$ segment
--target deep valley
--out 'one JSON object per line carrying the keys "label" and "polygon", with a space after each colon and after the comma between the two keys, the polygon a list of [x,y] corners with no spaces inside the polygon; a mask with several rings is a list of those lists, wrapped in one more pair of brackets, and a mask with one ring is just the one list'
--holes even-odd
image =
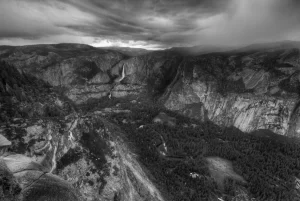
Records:
{"label": "deep valley", "polygon": [[300,44],[292,41],[263,45],[254,45],[238,49],[188,54],[176,49],[153,51],[136,50],[137,52],[117,48],[107,49],[78,44],[37,45],[29,46],[0,46],[0,183],[0,199],[5,200],[78,200],[139,201],[143,200],[168,201],[228,200],[232,201],[253,200],[300,200],[300,110],[299,106],[300,72]]}

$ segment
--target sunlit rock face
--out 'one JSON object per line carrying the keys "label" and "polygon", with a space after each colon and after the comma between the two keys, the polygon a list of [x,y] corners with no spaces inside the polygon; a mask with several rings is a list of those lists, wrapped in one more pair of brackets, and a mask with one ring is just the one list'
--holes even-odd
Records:
{"label": "sunlit rock face", "polygon": [[250,132],[259,129],[268,129],[278,134],[293,136],[299,136],[299,121],[298,100],[299,78],[299,50],[293,50],[277,49],[279,50],[238,53],[214,54],[209,54],[196,57],[188,58],[181,64],[177,76],[164,95],[165,105],[168,109],[175,110],[187,116],[204,121],[206,118],[222,126],[234,126],[246,132]]}
{"label": "sunlit rock face", "polygon": [[[207,118],[220,125],[225,126],[234,126],[245,132],[250,132],[259,129],[269,129],[279,134],[285,134],[289,127],[289,119],[294,107],[297,103],[297,99],[280,99],[272,97],[259,96],[257,97],[250,94],[241,95],[235,94],[230,94],[225,97],[217,93],[209,92],[204,97],[203,93],[199,92],[199,85],[193,85],[183,87],[182,92],[176,93],[171,93],[165,105],[168,109],[176,110],[181,113],[192,118],[201,120],[202,121]],[[191,91],[191,94],[187,95],[187,91]],[[190,107],[194,105],[191,111]]]}

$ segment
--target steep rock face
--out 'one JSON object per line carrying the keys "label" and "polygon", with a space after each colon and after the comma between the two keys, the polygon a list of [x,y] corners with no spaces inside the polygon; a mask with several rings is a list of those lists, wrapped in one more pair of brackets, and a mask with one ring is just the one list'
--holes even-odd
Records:
{"label": "steep rock face", "polygon": [[228,52],[204,54],[205,55],[183,57],[171,51],[159,51],[135,57],[127,57],[117,52],[98,49],[89,46],[81,45],[60,44],[60,45],[33,46],[8,48],[0,57],[18,68],[18,70],[42,79],[51,85],[63,88],[66,96],[77,104],[82,104],[92,99],[99,99],[103,97],[124,97],[130,95],[139,95],[145,92],[160,98],[168,109],[175,110],[187,116],[204,121],[209,119],[223,126],[234,126],[248,132],[258,129],[269,129],[279,134],[286,134],[290,136],[298,136],[299,124],[298,119],[298,94],[300,83],[300,70],[299,49],[292,46],[272,46],[264,48],[249,48]]}
{"label": "steep rock face", "polygon": [[[37,78],[41,79],[52,86],[64,88],[67,96],[76,103],[83,103],[90,99],[96,99],[101,98],[110,94],[114,97],[123,97],[129,95],[136,95],[144,92],[149,84],[157,91],[162,92],[175,75],[178,64],[181,58],[176,55],[165,52],[155,52],[145,55],[130,58],[115,51],[103,50],[83,45],[59,44],[61,45],[29,46],[12,48],[1,58],[16,67],[20,72],[24,72]],[[115,82],[121,75],[124,68],[125,78],[120,82]]]}
{"label": "steep rock face", "polygon": [[[107,79],[108,74],[107,70],[111,68],[112,65],[114,65],[122,59],[122,55],[113,53],[102,54],[96,55],[76,57],[70,58],[61,58],[57,59],[51,58],[51,52],[49,52],[47,56],[39,56],[35,55],[34,57],[44,57],[51,61],[51,63],[44,63],[38,60],[33,64],[19,61],[20,57],[16,58],[14,57],[6,59],[15,66],[19,66],[18,69],[42,79],[53,86],[58,86],[67,87],[71,85],[81,84],[91,79],[93,84],[100,84],[109,82],[108,77]],[[39,67],[31,68],[35,65]]]}
{"label": "steep rock face", "polygon": [[250,132],[259,129],[268,129],[276,133],[283,135],[287,134],[292,137],[299,135],[298,110],[298,90],[300,85],[298,80],[299,68],[299,50],[279,49],[279,50],[236,53],[220,53],[203,55],[198,57],[187,58],[181,65],[176,78],[166,91],[164,95],[165,105],[168,109],[175,110],[190,117],[202,120],[209,119],[218,124],[224,126],[234,126],[246,132]]}
{"label": "steep rock face", "polygon": [[49,45],[16,47],[10,50],[6,55],[1,57],[3,60],[14,66],[20,71],[35,77],[41,79],[52,86],[65,88],[68,92],[69,89],[89,85],[95,85],[100,87],[111,82],[111,76],[109,70],[126,56],[116,52],[102,50],[84,45],[58,44],[60,45]]}
{"label": "steep rock face", "polygon": [[176,110],[183,114],[193,118],[204,120],[202,119],[209,119],[218,124],[224,126],[230,126],[232,125],[240,129],[245,132],[250,132],[259,129],[269,129],[276,133],[284,135],[287,131],[289,127],[289,120],[292,113],[293,109],[297,102],[297,99],[280,99],[272,97],[261,96],[257,97],[250,94],[243,95],[229,94],[225,97],[214,92],[206,92],[207,94],[199,89],[199,83],[186,86],[185,85],[179,93],[171,93],[165,105],[168,109]]}

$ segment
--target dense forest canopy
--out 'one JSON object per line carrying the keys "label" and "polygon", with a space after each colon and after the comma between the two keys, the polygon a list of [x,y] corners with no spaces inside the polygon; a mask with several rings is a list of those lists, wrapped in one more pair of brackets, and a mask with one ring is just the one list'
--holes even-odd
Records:
{"label": "dense forest canopy", "polygon": [[[297,178],[300,178],[300,148],[299,141],[275,134],[266,130],[261,130],[248,134],[242,132],[234,127],[226,128],[222,128],[210,122],[201,123],[191,120],[169,111],[164,111],[171,116],[176,117],[178,124],[174,127],[158,124],[153,124],[152,120],[159,112],[163,110],[160,106],[150,106],[150,104],[140,105],[127,103],[123,103],[121,107],[132,110],[132,113],[124,114],[113,114],[110,116],[111,120],[117,123],[126,132],[128,140],[133,143],[140,157],[141,162],[150,170],[158,184],[165,189],[173,200],[209,200],[222,196],[227,200],[231,200],[237,196],[241,196],[244,192],[248,192],[253,199],[260,200],[295,200],[299,192],[295,189],[297,182]],[[235,173],[243,177],[246,182],[242,182],[229,177],[225,178],[221,187],[210,174],[206,158],[209,157],[219,157],[227,160],[231,162]],[[167,153],[162,154],[161,150],[162,138],[167,146]],[[191,174],[198,175],[197,177],[192,177]]]}

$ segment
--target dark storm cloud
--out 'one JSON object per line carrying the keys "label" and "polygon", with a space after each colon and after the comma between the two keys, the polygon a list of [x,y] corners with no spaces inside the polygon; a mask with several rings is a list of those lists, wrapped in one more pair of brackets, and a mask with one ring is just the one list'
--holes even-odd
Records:
{"label": "dark storm cloud", "polygon": [[215,28],[209,30],[211,34],[208,38],[215,38],[217,43],[234,43],[238,44],[269,41],[292,39],[299,40],[298,36],[300,28],[299,20],[300,14],[299,12],[300,4],[298,0],[263,0],[265,1],[257,0],[253,0],[249,1],[245,0],[235,0],[235,3],[231,4],[232,14],[228,16],[228,20],[219,19],[219,23],[215,23]]}
{"label": "dark storm cloud", "polygon": [[13,44],[24,43],[73,42],[94,44],[127,45],[135,45],[147,47],[165,47],[181,45],[211,44],[218,45],[234,45],[258,42],[291,39],[299,40],[300,32],[300,0],[294,0],[84,0],[0,0],[0,44],[8,43]]}
{"label": "dark storm cloud", "polygon": [[[116,35],[123,39],[132,38],[133,35],[139,38],[139,40],[147,40],[150,38],[154,41],[158,41],[162,42],[158,36],[164,34],[186,31],[195,29],[194,19],[198,17],[204,17],[213,15],[225,9],[229,1],[227,0],[184,0],[151,0],[147,1],[135,0],[123,0],[115,1],[89,0],[84,2],[80,1],[68,0],[68,3],[80,9],[84,12],[93,13],[99,20],[91,26],[93,27],[89,29],[91,36],[103,36],[101,31],[104,31],[104,37],[107,33],[107,30],[111,30],[112,35]],[[82,31],[86,30],[86,27],[77,27],[67,27],[69,28],[73,28],[77,31]],[[180,42],[180,37],[177,37],[175,42]]]}
{"label": "dark storm cloud", "polygon": [[[69,8],[67,4],[64,4],[57,1],[48,1],[26,0],[0,0],[0,38],[21,38],[28,39],[26,38],[34,39],[43,37],[47,36],[65,34],[69,32],[62,27],[62,26],[80,23],[88,19],[85,15],[76,19],[73,16],[80,13],[73,8]],[[69,11],[74,14],[69,16]]]}

